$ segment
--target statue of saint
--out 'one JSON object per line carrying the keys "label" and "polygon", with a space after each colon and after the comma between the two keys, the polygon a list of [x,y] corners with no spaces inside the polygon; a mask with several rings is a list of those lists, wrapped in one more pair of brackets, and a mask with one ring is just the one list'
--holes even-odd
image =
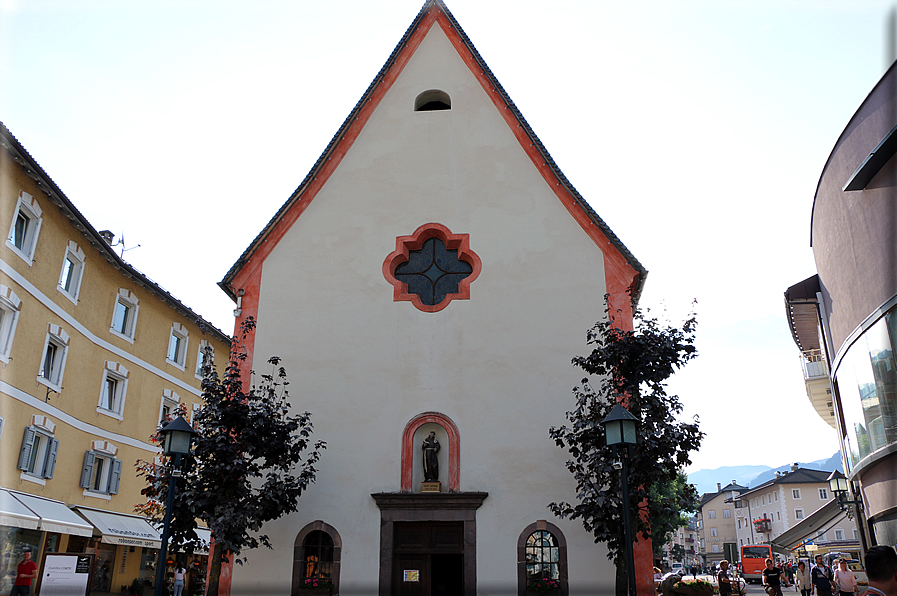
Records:
{"label": "statue of saint", "polygon": [[426,439],[424,439],[422,447],[423,453],[422,462],[423,460],[424,482],[437,482],[439,477],[437,454],[440,449],[440,445],[436,437],[435,431],[431,431]]}

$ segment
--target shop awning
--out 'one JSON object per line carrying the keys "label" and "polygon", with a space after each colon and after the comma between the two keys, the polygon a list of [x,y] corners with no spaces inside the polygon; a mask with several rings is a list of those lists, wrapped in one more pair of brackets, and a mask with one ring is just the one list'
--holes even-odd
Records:
{"label": "shop awning", "polygon": [[62,502],[24,493],[12,492],[12,496],[33,512],[40,518],[39,527],[43,531],[82,536],[93,536],[93,527],[76,514]]}
{"label": "shop awning", "polygon": [[159,549],[161,545],[161,538],[159,532],[142,517],[116,513],[81,507],[75,507],[76,511],[94,526],[101,535],[101,542],[109,544],[116,544]]}
{"label": "shop awning", "polygon": [[790,556],[792,551],[805,541],[809,539],[814,539],[819,533],[824,532],[833,527],[839,522],[846,517],[846,512],[842,512],[836,498],[827,503],[793,527],[771,540],[772,550],[783,555]]}
{"label": "shop awning", "polygon": [[0,489],[0,525],[34,530],[39,529],[40,517],[15,498],[9,491]]}

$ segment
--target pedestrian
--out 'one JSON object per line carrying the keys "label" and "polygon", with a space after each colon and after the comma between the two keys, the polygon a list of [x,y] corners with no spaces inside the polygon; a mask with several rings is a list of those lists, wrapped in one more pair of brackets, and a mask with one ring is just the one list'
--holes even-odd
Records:
{"label": "pedestrian", "polygon": [[796,589],[801,592],[801,596],[810,596],[812,589],[811,575],[809,570],[808,570],[804,561],[800,561],[797,566],[797,570],[795,575],[796,581]]}
{"label": "pedestrian", "polygon": [[815,565],[811,571],[811,595],[826,596],[832,596],[832,582],[833,574],[831,570],[824,564],[822,555],[815,556]]}
{"label": "pedestrian", "polygon": [[717,576],[717,580],[720,596],[727,596],[731,595],[732,589],[731,581],[728,574],[729,561],[723,559],[719,564],[720,570]]}
{"label": "pedestrian", "polygon": [[187,570],[179,563],[175,566],[174,575],[173,596],[182,596],[186,578]]}
{"label": "pedestrian", "polygon": [[838,587],[840,596],[853,596],[857,591],[857,580],[855,574],[847,566],[847,559],[839,559],[839,567],[834,573],[834,580]]}
{"label": "pedestrian", "polygon": [[691,571],[693,575],[693,579],[697,580],[696,579],[696,576],[698,572],[698,566],[697,564],[693,564],[691,568]]}
{"label": "pedestrian", "polygon": [[22,552],[23,560],[17,565],[17,573],[15,581],[9,596],[26,596],[30,593],[32,580],[36,578],[37,574],[37,565],[31,560],[32,554],[30,547],[24,547]]}
{"label": "pedestrian", "polygon": [[771,558],[767,558],[765,561],[766,567],[762,573],[762,582],[768,595],[771,596],[783,596],[781,588],[783,581],[783,574],[781,569],[774,566]]}
{"label": "pedestrian", "polygon": [[870,596],[897,596],[897,552],[891,546],[880,545],[869,548],[865,556],[865,565],[868,578],[868,586],[867,591],[871,591]]}

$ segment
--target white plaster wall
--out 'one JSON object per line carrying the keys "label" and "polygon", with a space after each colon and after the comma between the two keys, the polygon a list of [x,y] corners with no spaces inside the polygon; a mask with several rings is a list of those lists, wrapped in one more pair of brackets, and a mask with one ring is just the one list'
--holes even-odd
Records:
{"label": "white plaster wall", "polygon": [[[300,511],[265,527],[276,548],[248,553],[249,566],[234,569],[234,593],[289,592],[295,534],[318,518],[338,529],[343,539],[341,593],[376,594],[379,565],[380,512],[369,494],[400,491],[401,433],[412,416],[434,410],[452,418],[460,433],[461,490],[490,493],[477,515],[478,584],[481,595],[516,587],[516,543],[523,528],[541,518],[562,527],[568,543],[571,593],[596,593],[598,583],[610,588],[614,576],[603,545],[596,545],[580,524],[555,519],[545,506],[551,501],[575,499],[573,479],[564,466],[566,455],[548,439],[548,427],[564,423],[564,413],[573,407],[571,389],[583,375],[569,364],[572,355],[585,353],[585,331],[603,315],[604,275],[602,253],[564,208],[526,156],[502,117],[436,24],[416,52],[330,180],[264,263],[255,351],[255,370],[264,371],[267,357],[281,355],[289,372],[294,408],[312,411],[316,438],[328,441],[316,484],[300,500]],[[482,272],[472,285],[470,301],[454,301],[439,313],[421,313],[408,302],[393,302],[393,287],[382,277],[382,262],[395,248],[395,239],[431,221],[445,225],[454,233],[469,233],[471,249],[482,259]],[[414,97],[428,89],[442,89],[452,97],[451,111],[414,113]],[[441,480],[447,484],[448,458],[440,466]]]}

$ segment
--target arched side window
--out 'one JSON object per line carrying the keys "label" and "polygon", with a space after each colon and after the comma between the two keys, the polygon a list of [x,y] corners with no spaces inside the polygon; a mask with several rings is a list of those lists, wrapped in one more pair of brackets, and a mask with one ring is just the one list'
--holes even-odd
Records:
{"label": "arched side window", "polygon": [[434,89],[422,92],[415,98],[414,110],[417,112],[432,111],[451,110],[451,98],[446,92]]}
{"label": "arched side window", "polygon": [[517,551],[518,569],[518,595],[525,596],[528,588],[535,589],[531,584],[557,582],[561,596],[568,596],[567,547],[566,540],[558,527],[544,520],[540,520],[526,527],[518,539]]}
{"label": "arched side window", "polygon": [[[294,550],[291,594],[295,596],[305,594],[304,588],[319,590],[329,582],[333,584],[332,594],[339,594],[339,578],[341,551],[341,538],[336,529],[320,520],[307,524],[298,534],[294,544]],[[319,593],[329,593],[329,591],[323,591]]]}

